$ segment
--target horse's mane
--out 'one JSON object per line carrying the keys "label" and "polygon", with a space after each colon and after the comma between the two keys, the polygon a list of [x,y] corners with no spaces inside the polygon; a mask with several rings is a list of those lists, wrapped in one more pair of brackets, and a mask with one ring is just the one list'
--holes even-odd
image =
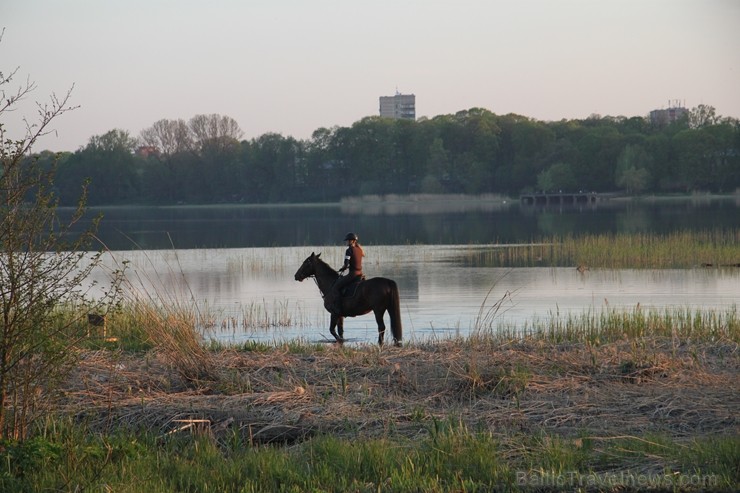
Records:
{"label": "horse's mane", "polygon": [[339,274],[327,263],[317,255],[315,257],[317,262],[316,267],[317,275],[325,274],[330,273],[328,274],[333,274],[334,277],[338,277]]}

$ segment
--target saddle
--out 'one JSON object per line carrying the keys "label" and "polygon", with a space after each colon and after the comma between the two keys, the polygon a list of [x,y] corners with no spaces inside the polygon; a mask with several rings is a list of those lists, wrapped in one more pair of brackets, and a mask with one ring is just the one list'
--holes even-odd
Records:
{"label": "saddle", "polygon": [[365,280],[365,276],[363,275],[359,278],[352,281],[341,289],[338,296],[335,300],[332,295],[327,295],[324,299],[324,305],[327,310],[337,315],[340,315],[342,308],[342,300],[348,298],[355,296],[358,286]]}
{"label": "saddle", "polygon": [[356,294],[357,289],[362,282],[365,281],[365,276],[364,274],[356,280],[354,280],[342,288],[339,295],[343,298],[352,297]]}

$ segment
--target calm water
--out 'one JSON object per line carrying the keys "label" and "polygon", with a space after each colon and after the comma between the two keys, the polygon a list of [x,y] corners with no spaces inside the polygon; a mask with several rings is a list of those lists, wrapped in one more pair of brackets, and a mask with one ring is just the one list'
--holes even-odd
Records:
{"label": "calm water", "polygon": [[208,206],[204,207],[108,208],[91,210],[104,213],[99,236],[111,250],[273,247],[317,245],[338,245],[348,230],[357,232],[365,245],[403,245],[410,244],[443,245],[513,243],[529,242],[534,238],[569,233],[666,232],[689,229],[737,228],[740,223],[740,197],[722,200],[668,201],[644,205],[614,201],[599,202],[596,206],[540,208],[521,206],[516,202],[443,202],[430,204],[412,203],[373,203],[361,205],[271,206]]}
{"label": "calm water", "polygon": [[[650,231],[666,232],[679,229],[737,228],[740,223],[738,204],[728,201],[717,203],[688,203],[642,207],[626,204],[610,204],[588,209],[540,210],[521,208],[516,204],[477,204],[464,207],[451,204],[431,210],[383,205],[361,210],[349,206],[164,208],[107,210],[101,235],[117,261],[130,260],[129,280],[138,295],[197,309],[210,336],[223,341],[303,339],[316,342],[329,339],[327,314],[314,281],[294,282],[293,275],[303,259],[314,250],[333,266],[340,267],[344,248],[341,241],[346,231],[358,231],[367,253],[365,268],[368,277],[383,276],[396,280],[400,287],[405,340],[443,338],[482,329],[521,328],[556,317],[594,313],[610,308],[660,308],[731,309],[740,301],[740,269],[628,270],[592,270],[581,274],[574,268],[470,268],[456,260],[469,249],[494,248],[496,244],[523,242],[538,236],[567,232]],[[376,341],[375,319],[369,315],[346,320],[345,336],[360,343]]]}

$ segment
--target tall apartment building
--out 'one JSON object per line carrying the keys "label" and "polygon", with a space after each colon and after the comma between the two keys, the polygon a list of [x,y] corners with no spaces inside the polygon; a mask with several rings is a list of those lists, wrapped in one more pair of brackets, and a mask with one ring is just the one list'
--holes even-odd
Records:
{"label": "tall apartment building", "polygon": [[668,109],[660,109],[651,111],[649,116],[651,124],[658,125],[666,125],[675,122],[688,113],[688,110],[682,106],[679,100],[669,101],[669,105]]}
{"label": "tall apartment building", "polygon": [[397,92],[394,96],[380,96],[379,101],[380,109],[379,107],[380,116],[395,119],[408,119],[415,120],[415,94],[402,94]]}

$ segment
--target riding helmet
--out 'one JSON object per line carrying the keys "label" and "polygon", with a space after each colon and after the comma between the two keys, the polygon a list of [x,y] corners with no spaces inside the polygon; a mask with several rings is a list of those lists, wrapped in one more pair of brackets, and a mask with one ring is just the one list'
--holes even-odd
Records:
{"label": "riding helmet", "polygon": [[358,236],[355,233],[351,232],[345,236],[344,241],[353,240],[357,241],[358,240]]}

